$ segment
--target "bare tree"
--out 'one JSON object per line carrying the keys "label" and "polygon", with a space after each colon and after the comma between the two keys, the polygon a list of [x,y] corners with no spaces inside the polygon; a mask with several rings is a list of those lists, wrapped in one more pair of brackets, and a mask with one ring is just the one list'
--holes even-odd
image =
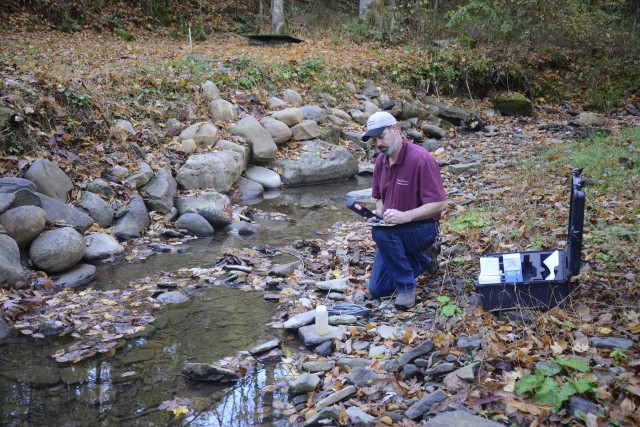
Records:
{"label": "bare tree", "polygon": [[272,34],[278,34],[282,33],[282,30],[284,26],[284,11],[283,0],[271,0],[271,10]]}

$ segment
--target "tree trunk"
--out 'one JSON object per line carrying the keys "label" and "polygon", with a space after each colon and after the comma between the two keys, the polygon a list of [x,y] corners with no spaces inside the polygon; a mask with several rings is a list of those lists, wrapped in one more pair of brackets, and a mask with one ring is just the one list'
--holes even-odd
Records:
{"label": "tree trunk", "polygon": [[640,0],[637,0],[636,11],[636,12],[633,25],[633,33],[635,34],[637,32],[638,22],[640,18]]}
{"label": "tree trunk", "polygon": [[282,33],[282,29],[284,25],[284,13],[283,0],[271,0],[271,6],[272,28],[272,34],[278,34]]}
{"label": "tree trunk", "polygon": [[360,17],[365,19],[369,17],[371,12],[372,12],[371,8],[372,4],[377,0],[359,0],[359,15]]}

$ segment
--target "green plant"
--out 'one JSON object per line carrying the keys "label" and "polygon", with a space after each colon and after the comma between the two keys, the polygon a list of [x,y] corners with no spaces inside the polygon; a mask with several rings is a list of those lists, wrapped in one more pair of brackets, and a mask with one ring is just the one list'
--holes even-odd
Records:
{"label": "green plant", "polygon": [[615,362],[615,363],[620,364],[624,363],[628,358],[628,355],[622,350],[618,348],[616,348],[610,352],[609,357],[613,358]]}
{"label": "green plant", "polygon": [[441,314],[446,317],[451,317],[458,313],[461,313],[461,309],[454,303],[452,303],[450,297],[443,295],[436,297],[436,301],[441,307]]}
{"label": "green plant", "polygon": [[79,107],[83,108],[89,106],[91,102],[91,97],[88,93],[79,91],[75,89],[71,88],[63,88],[58,88],[58,93],[64,96],[67,102]]}
{"label": "green plant", "polygon": [[[589,363],[585,362],[572,357],[556,357],[553,361],[539,362],[536,366],[534,374],[526,376],[516,382],[514,391],[519,394],[532,394],[535,402],[546,404],[552,407],[556,410],[566,401],[572,396],[576,394],[585,394],[595,389],[596,383],[594,379],[588,376],[580,377],[574,373],[585,373],[589,372]],[[565,375],[559,376],[562,372]]]}
{"label": "green plant", "polygon": [[449,223],[449,228],[458,233],[467,231],[471,228],[481,228],[490,225],[491,222],[485,218],[485,213],[477,209],[469,210],[461,216],[453,218]]}
{"label": "green plant", "polygon": [[125,41],[130,41],[134,40],[134,36],[126,30],[117,28],[114,30],[114,34],[119,37]]}

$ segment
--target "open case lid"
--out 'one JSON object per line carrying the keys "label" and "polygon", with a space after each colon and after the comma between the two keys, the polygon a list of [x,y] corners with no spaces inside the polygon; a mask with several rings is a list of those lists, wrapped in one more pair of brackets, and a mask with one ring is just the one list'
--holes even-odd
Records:
{"label": "open case lid", "polygon": [[569,276],[579,275],[581,263],[581,255],[583,236],[585,201],[585,195],[583,189],[585,179],[581,177],[582,169],[574,169],[572,174],[571,195],[569,213],[569,220],[567,244],[567,253]]}

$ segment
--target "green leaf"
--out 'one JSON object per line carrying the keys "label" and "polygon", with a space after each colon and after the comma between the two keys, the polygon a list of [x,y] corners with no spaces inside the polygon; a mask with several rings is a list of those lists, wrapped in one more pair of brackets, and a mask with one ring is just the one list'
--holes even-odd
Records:
{"label": "green leaf", "polygon": [[443,295],[441,295],[436,298],[436,300],[437,302],[442,304],[446,303],[450,301],[450,297]]}
{"label": "green leaf", "polygon": [[534,390],[541,386],[543,382],[544,378],[542,375],[529,375],[517,381],[515,385],[514,390],[517,394],[523,394]]}
{"label": "green leaf", "polygon": [[559,387],[553,378],[545,378],[544,382],[533,398],[534,401],[552,406],[560,406],[565,401],[569,399],[576,391],[570,384],[566,384]]}
{"label": "green leaf", "polygon": [[464,261],[464,257],[456,257],[452,259],[454,260],[453,261],[457,263],[462,262]]}
{"label": "green leaf", "polygon": [[539,372],[543,375],[549,377],[553,376],[557,374],[562,370],[561,366],[553,361],[541,361],[536,364],[536,371]]}
{"label": "green leaf", "polygon": [[456,304],[448,304],[442,308],[442,315],[449,317],[453,316],[456,312],[458,308]]}
{"label": "green leaf", "polygon": [[583,394],[595,388],[595,384],[584,378],[582,380],[576,381],[572,379],[569,380],[571,384],[574,388],[579,394]]}
{"label": "green leaf", "polygon": [[576,370],[583,373],[589,371],[589,363],[587,362],[581,361],[575,358],[569,357],[557,357],[555,360],[556,363],[562,366]]}

